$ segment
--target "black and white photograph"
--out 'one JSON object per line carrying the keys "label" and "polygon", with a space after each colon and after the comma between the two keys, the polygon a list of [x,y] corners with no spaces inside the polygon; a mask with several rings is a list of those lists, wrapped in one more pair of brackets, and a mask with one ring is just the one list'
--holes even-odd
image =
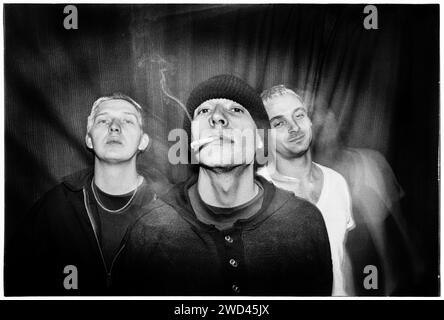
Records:
{"label": "black and white photograph", "polygon": [[[4,223],[3,297],[202,297],[350,298],[355,297],[441,297],[440,276],[439,134],[440,130],[440,8],[438,4],[379,4],[167,3],[101,4],[87,3],[4,4],[3,8],[4,106]],[[248,313],[267,315],[269,311],[264,303]],[[203,317],[213,310],[195,309]],[[176,315],[192,312],[182,306]]]}

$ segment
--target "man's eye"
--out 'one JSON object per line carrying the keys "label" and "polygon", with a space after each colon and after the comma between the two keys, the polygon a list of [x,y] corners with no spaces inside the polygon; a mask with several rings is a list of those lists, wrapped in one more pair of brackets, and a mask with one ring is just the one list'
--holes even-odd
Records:
{"label": "man's eye", "polygon": [[198,110],[197,115],[204,114],[209,112],[209,109],[207,108],[202,108]]}
{"label": "man's eye", "polygon": [[123,122],[127,124],[134,124],[134,121],[131,119],[124,119]]}
{"label": "man's eye", "polygon": [[243,109],[242,109],[238,107],[232,107],[232,109],[231,110],[236,113],[243,113],[244,112]]}
{"label": "man's eye", "polygon": [[105,119],[100,119],[96,120],[96,123],[99,124],[103,124],[107,123],[107,120]]}
{"label": "man's eye", "polygon": [[303,113],[299,113],[301,114],[296,114],[295,117],[295,119],[301,119],[305,117],[305,114]]}
{"label": "man's eye", "polygon": [[282,127],[284,123],[283,121],[275,121],[277,122],[273,122],[273,124],[272,124],[274,128]]}

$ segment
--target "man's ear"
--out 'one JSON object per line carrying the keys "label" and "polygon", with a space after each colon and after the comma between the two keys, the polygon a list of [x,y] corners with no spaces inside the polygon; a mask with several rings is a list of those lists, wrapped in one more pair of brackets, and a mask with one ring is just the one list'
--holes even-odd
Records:
{"label": "man's ear", "polygon": [[92,139],[91,138],[89,134],[88,133],[85,137],[85,142],[87,146],[89,149],[93,149]]}
{"label": "man's ear", "polygon": [[150,139],[149,141],[149,137],[145,132],[142,136],[142,137],[139,144],[138,149],[140,151],[144,151],[147,147],[149,143]]}

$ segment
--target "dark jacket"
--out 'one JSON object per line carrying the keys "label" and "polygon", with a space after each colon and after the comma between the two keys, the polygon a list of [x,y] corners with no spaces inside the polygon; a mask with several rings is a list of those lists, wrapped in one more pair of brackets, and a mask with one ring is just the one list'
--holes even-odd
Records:
{"label": "dark jacket", "polygon": [[[112,268],[106,268],[98,239],[100,232],[96,207],[87,190],[91,184],[92,176],[92,170],[85,170],[66,177],[63,181],[48,192],[35,204],[14,236],[9,247],[5,250],[5,295],[11,296],[44,295],[99,295],[112,294]],[[168,185],[158,173],[152,170],[138,170],[146,178],[147,184],[139,198],[142,206],[150,202],[156,194],[167,190]],[[64,267],[72,265],[77,268],[78,289],[65,289],[64,282],[67,277],[72,275],[71,271],[64,273]],[[125,245],[123,240],[121,248]]]}
{"label": "dark jacket", "polygon": [[222,231],[197,220],[188,196],[188,188],[196,182],[196,176],[187,182],[176,185],[165,195],[150,204],[146,214],[140,218],[128,234],[129,238],[118,265],[119,283],[127,294],[136,295],[302,295],[310,296],[330,295],[332,286],[332,269],[329,242],[324,221],[320,212],[314,205],[290,193],[277,188],[260,177],[256,179],[264,187],[264,197],[262,207],[259,212],[249,219],[237,221],[232,228]]}

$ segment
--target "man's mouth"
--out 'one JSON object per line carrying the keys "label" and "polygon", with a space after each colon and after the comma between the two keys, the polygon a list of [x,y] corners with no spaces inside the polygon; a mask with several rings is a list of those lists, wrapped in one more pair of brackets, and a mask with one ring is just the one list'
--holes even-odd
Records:
{"label": "man's mouth", "polygon": [[106,144],[108,145],[112,145],[116,144],[120,145],[123,143],[119,140],[115,139],[111,139],[107,141]]}
{"label": "man's mouth", "polygon": [[305,135],[303,133],[302,135],[298,135],[292,136],[287,140],[290,142],[299,142],[303,139]]}
{"label": "man's mouth", "polygon": [[223,142],[234,143],[233,139],[227,136],[223,135],[218,135],[216,136],[212,136],[193,141],[191,144],[191,148],[192,148],[194,152],[199,151],[204,147],[214,142],[220,141],[221,144]]}

